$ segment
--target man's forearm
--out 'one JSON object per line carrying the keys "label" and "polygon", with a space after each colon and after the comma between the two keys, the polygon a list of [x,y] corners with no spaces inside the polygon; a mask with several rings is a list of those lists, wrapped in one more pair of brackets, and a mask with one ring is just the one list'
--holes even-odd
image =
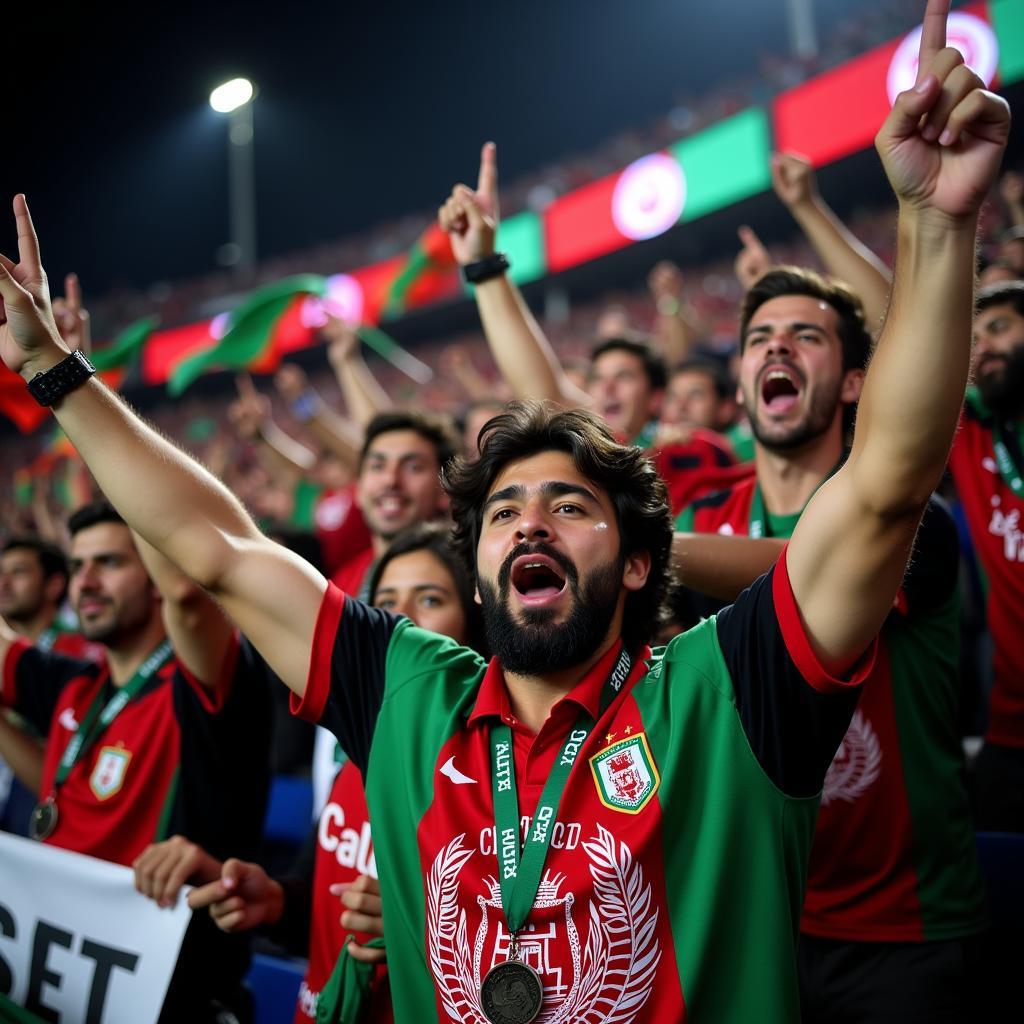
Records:
{"label": "man's forearm", "polygon": [[885,315],[892,275],[879,258],[856,238],[820,197],[814,196],[805,202],[792,206],[791,212],[830,275],[847,283],[863,300],[870,332],[877,332]]}
{"label": "man's forearm", "polygon": [[214,477],[135,415],[126,404],[95,377],[61,400],[54,409],[58,421],[90,469],[103,492],[136,531],[199,584],[215,592],[236,540],[260,536],[255,526],[236,498]]}
{"label": "man's forearm", "polygon": [[970,361],[975,242],[975,220],[956,221],[939,213],[900,211],[895,281],[889,310],[859,404],[857,428],[850,465],[857,481],[856,490],[870,508],[885,517],[923,507],[942,475],[962,405]]}
{"label": "man's forearm", "polygon": [[760,539],[712,534],[676,533],[673,539],[672,553],[673,569],[678,581],[694,590],[725,601],[733,601],[760,576],[774,565],[785,545],[785,541],[773,538]]}
{"label": "man's forearm", "polygon": [[516,288],[505,275],[500,275],[475,286],[476,300],[485,334],[495,362],[517,399],[542,399],[573,406],[587,403],[587,398],[566,379],[562,368],[549,342]]}

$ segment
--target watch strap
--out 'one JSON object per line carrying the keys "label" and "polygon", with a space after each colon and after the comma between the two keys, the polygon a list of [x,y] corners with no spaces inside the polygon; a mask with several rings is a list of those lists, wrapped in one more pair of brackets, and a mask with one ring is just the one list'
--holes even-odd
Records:
{"label": "watch strap", "polygon": [[479,260],[462,266],[462,275],[465,282],[471,284],[478,284],[489,279],[502,275],[511,267],[508,257],[503,252],[495,252]]}
{"label": "watch strap", "polygon": [[95,367],[84,354],[75,350],[59,363],[47,370],[36,374],[27,384],[28,390],[39,405],[49,407],[66,395],[80,386],[96,372]]}

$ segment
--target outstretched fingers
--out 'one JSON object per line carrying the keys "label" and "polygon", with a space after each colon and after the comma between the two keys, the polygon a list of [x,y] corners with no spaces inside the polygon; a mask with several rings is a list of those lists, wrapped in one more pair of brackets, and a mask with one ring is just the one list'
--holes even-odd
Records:
{"label": "outstretched fingers", "polygon": [[13,204],[17,228],[19,255],[20,264],[29,271],[30,278],[42,277],[43,273],[38,240],[25,195],[20,193],[15,196]]}
{"label": "outstretched fingers", "polygon": [[919,85],[931,70],[931,63],[946,45],[946,29],[951,0],[928,0],[922,23],[922,31],[920,41],[917,79],[915,84]]}
{"label": "outstretched fingers", "polygon": [[494,142],[488,141],[482,146],[477,189],[478,196],[496,205],[498,193],[498,174],[496,152],[496,146]]}

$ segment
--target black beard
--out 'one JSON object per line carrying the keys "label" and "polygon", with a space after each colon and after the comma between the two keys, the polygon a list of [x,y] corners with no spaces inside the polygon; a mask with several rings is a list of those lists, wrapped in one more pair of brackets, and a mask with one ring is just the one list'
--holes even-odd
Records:
{"label": "black beard", "polygon": [[977,385],[981,397],[986,407],[999,417],[1016,418],[1024,411],[1024,345],[1020,345],[1011,350],[1006,356],[1006,361],[1002,369],[978,378]]}
{"label": "black beard", "polygon": [[[575,566],[564,556],[542,543],[519,545],[507,558],[499,571],[497,587],[482,579],[478,579],[487,643],[505,670],[525,675],[540,675],[564,670],[580,664],[593,654],[604,640],[615,613],[622,582],[623,559],[618,558],[593,570],[581,584]],[[575,600],[567,619],[561,624],[552,624],[555,613],[552,609],[524,609],[518,621],[513,618],[508,606],[512,561],[523,554],[546,554],[566,572],[566,580]]]}

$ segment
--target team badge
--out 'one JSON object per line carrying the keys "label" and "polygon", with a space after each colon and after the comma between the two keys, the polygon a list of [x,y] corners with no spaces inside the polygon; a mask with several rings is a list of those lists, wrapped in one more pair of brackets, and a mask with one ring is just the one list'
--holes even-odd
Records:
{"label": "team badge", "polygon": [[119,743],[117,746],[106,746],[101,749],[90,779],[90,788],[98,800],[103,801],[113,796],[122,788],[127,768],[133,755]]}
{"label": "team badge", "polygon": [[660,786],[660,777],[644,733],[641,732],[611,744],[589,759],[600,800],[608,808],[636,815],[646,806]]}

